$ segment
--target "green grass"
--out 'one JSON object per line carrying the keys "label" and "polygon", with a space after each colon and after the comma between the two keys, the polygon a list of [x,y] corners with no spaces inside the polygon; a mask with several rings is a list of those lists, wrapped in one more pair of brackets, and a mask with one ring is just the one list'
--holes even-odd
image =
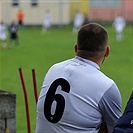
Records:
{"label": "green grass", "polygon": [[[9,49],[5,50],[1,49],[0,56],[1,61],[0,68],[0,73],[1,77],[0,84],[1,84],[0,89],[15,93],[17,97],[16,104],[16,119],[17,133],[22,132],[24,133],[27,132],[27,126],[25,108],[24,96],[18,69],[22,68],[29,98],[30,117],[31,121],[31,127],[33,133],[35,131],[36,111],[36,105],[34,97],[32,77],[32,73],[31,70],[34,69],[36,70],[36,76],[37,80],[38,92],[40,91],[44,76],[51,65],[69,58],[71,58],[75,55],[74,50],[74,45],[76,42],[76,35],[71,34],[72,28],[68,27],[69,28],[60,28],[56,29],[56,28],[51,29],[47,34],[41,32],[41,28],[37,27],[32,27],[30,28],[26,28],[19,33],[20,39],[20,43],[18,47],[13,46]],[[111,52],[109,57],[105,61],[101,69],[105,74],[114,80],[117,84],[120,90],[122,96],[123,106],[123,110],[125,107],[128,99],[131,93],[132,89],[132,27],[128,25],[124,31],[125,40],[118,42],[116,41],[115,32],[112,27],[106,26],[109,33],[109,44],[111,48]]]}

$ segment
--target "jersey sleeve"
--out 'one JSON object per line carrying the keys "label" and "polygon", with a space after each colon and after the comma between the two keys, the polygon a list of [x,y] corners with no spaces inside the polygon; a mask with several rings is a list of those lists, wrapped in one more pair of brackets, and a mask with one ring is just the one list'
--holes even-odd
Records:
{"label": "jersey sleeve", "polygon": [[101,111],[103,117],[103,121],[106,123],[108,131],[108,133],[112,133],[113,131],[114,126],[119,117],[122,115],[122,106],[121,108],[122,103],[121,96],[119,91],[115,83],[105,92],[105,93],[101,99],[99,103],[99,107]]}

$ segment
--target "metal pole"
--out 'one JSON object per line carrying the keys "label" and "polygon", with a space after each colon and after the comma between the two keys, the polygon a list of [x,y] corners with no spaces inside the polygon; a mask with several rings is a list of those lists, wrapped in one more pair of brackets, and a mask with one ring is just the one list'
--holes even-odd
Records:
{"label": "metal pole", "polygon": [[22,84],[24,95],[25,99],[26,111],[27,119],[28,133],[31,133],[30,120],[29,109],[28,102],[28,98],[25,84],[23,75],[22,70],[23,69],[19,68],[19,71]]}
{"label": "metal pole", "polygon": [[33,81],[34,88],[34,92],[36,103],[37,105],[38,98],[37,85],[36,80],[36,76],[35,69],[32,69],[32,73]]}

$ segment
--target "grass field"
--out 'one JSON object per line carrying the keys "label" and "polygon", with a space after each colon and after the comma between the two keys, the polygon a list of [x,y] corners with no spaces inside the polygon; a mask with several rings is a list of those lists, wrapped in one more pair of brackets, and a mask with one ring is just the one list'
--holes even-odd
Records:
{"label": "grass field", "polygon": [[[31,70],[34,69],[36,70],[36,76],[37,80],[38,92],[40,91],[44,76],[51,65],[57,62],[63,61],[63,60],[71,58],[75,55],[74,50],[74,45],[76,42],[76,35],[72,35],[72,27],[58,28],[53,28],[46,34],[41,32],[41,28],[37,27],[28,27],[30,28],[25,28],[19,32],[20,39],[20,43],[18,47],[13,46],[9,49],[5,50],[1,49],[0,56],[1,61],[0,70],[0,76],[1,74],[0,81],[0,89],[3,90],[15,93],[17,97],[16,104],[16,119],[17,133],[27,133],[27,126],[25,108],[24,96],[18,69],[22,68],[24,74],[29,100],[30,115],[32,132],[36,131],[35,130],[36,112],[36,106],[33,89],[32,74]],[[132,91],[132,27],[128,25],[124,31],[125,37],[123,41],[119,42],[116,41],[115,32],[112,27],[106,26],[109,33],[109,44],[111,48],[111,52],[110,55],[101,68],[101,72],[102,71],[116,82],[120,90],[122,96],[123,106],[123,110]]]}

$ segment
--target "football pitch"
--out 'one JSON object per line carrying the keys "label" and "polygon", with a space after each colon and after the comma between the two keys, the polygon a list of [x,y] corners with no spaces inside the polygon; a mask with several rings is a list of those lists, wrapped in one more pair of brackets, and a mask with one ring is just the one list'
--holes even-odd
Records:
{"label": "football pitch", "polygon": [[[50,29],[47,33],[42,33],[41,27],[26,27],[19,31],[19,46],[12,45],[12,47],[7,49],[0,49],[0,57],[1,61],[0,68],[0,89],[3,90],[15,93],[16,95],[16,123],[17,133],[27,133],[27,127],[26,116],[24,96],[19,73],[19,68],[22,68],[28,95],[29,106],[30,112],[31,128],[32,132],[35,132],[36,112],[36,102],[35,102],[33,85],[32,76],[32,69],[35,69],[36,73],[36,77],[38,90],[38,94],[40,92],[41,86],[45,75],[50,66],[58,62],[71,58],[75,57],[74,48],[74,44],[76,44],[76,36],[78,35],[72,33],[72,27],[63,27],[65,28],[58,27],[54,27]],[[133,40],[132,42],[133,35],[132,26],[127,26],[124,31],[124,39],[120,42],[116,42],[116,37],[115,30],[110,26],[105,26],[109,34],[109,44],[111,48],[111,52],[108,58],[106,59],[101,68],[101,71],[105,73],[106,75],[114,80],[120,90],[122,97],[123,111],[125,107],[131,93],[132,89],[132,46]]]}

